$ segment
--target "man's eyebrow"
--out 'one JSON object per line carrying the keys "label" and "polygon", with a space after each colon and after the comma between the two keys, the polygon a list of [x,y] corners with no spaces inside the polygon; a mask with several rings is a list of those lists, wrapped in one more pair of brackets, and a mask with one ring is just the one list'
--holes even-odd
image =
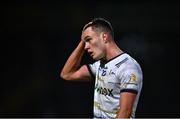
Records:
{"label": "man's eyebrow", "polygon": [[90,36],[86,36],[84,39],[86,41],[89,37],[90,39]]}

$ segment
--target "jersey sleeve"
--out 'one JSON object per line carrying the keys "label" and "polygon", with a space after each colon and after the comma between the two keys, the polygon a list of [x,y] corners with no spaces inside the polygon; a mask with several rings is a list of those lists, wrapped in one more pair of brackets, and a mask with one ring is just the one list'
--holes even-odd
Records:
{"label": "jersey sleeve", "polygon": [[120,90],[121,94],[123,92],[131,92],[136,94],[141,90],[142,82],[142,72],[141,72],[136,69],[129,69],[125,70],[122,74],[120,82]]}

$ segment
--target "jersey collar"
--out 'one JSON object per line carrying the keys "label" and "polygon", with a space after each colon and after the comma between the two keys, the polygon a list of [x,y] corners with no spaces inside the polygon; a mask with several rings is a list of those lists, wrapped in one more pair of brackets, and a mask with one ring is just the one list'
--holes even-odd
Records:
{"label": "jersey collar", "polygon": [[101,59],[100,62],[100,67],[105,67],[106,64],[111,61],[120,56],[124,54],[127,54],[123,52],[123,53],[120,54],[108,60],[105,60]]}

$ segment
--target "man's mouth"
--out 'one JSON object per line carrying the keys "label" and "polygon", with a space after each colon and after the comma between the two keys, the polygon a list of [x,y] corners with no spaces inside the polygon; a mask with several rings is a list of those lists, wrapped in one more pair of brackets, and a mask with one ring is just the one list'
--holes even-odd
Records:
{"label": "man's mouth", "polygon": [[93,52],[88,52],[90,56],[93,56]]}

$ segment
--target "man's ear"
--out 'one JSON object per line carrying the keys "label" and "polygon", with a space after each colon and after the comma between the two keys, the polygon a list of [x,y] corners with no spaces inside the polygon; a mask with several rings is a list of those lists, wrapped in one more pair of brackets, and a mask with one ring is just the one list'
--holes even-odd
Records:
{"label": "man's ear", "polygon": [[102,35],[103,40],[106,44],[108,39],[108,34],[105,32],[103,32]]}

